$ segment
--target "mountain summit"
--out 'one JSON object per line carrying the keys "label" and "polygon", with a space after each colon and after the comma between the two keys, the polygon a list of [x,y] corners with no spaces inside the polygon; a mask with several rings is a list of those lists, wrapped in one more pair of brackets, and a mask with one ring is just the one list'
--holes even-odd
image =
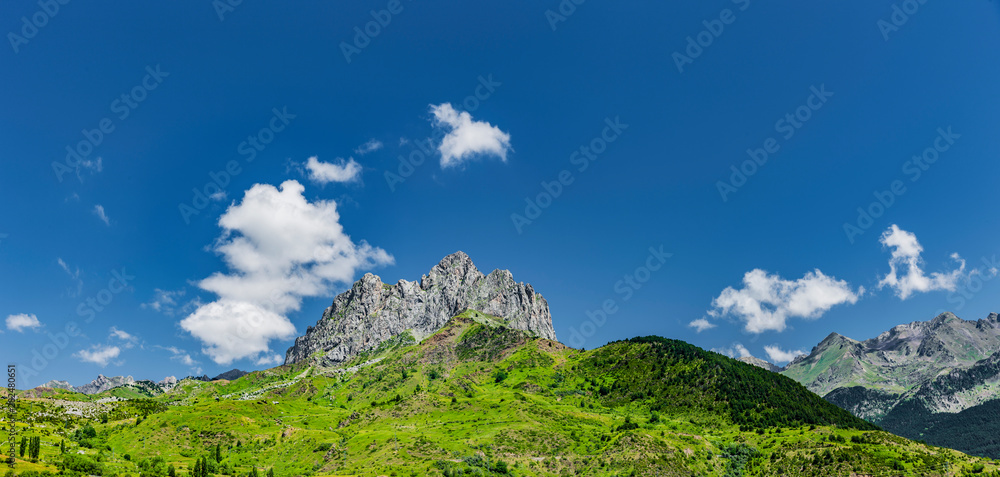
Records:
{"label": "mountain summit", "polygon": [[965,321],[951,313],[943,313],[929,321],[901,324],[867,341],[857,341],[833,333],[816,346],[808,356],[798,358],[787,366],[781,373],[800,382],[829,401],[896,434],[975,454],[1000,457],[1000,442],[995,437],[1000,431],[1000,423],[994,418],[1000,410],[1000,318],[995,312],[977,321]]}
{"label": "mountain summit", "polygon": [[470,309],[502,318],[512,328],[530,332],[540,337],[555,340],[555,335],[547,301],[529,285],[514,282],[512,275],[508,270],[495,270],[487,275],[481,274],[467,254],[460,251],[445,257],[417,282],[401,280],[394,285],[384,284],[378,276],[368,273],[355,283],[351,289],[337,296],[315,326],[310,326],[304,336],[298,338],[286,353],[285,364],[292,364],[321,353],[323,363],[332,364],[343,362],[360,353],[373,350],[391,340],[420,340],[439,330],[450,318]]}

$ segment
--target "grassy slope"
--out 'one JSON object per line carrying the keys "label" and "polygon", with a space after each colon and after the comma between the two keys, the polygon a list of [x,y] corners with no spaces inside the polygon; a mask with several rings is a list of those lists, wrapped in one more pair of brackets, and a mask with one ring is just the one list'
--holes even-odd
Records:
{"label": "grassy slope", "polygon": [[[745,460],[745,475],[847,475],[852,472],[887,475],[943,475],[946,464],[954,470],[982,461],[988,472],[997,465],[949,450],[921,445],[877,430],[810,393],[790,379],[676,341],[653,338],[635,339],[584,352],[500,326],[487,316],[468,312],[418,345],[384,350],[379,361],[350,374],[301,364],[257,372],[230,383],[185,382],[156,401],[176,403],[136,424],[137,407],[119,409],[106,424],[97,424],[96,448],[106,445],[112,450],[82,449],[86,455],[102,460],[107,473],[139,473],[138,460],[158,455],[186,473],[195,460],[221,446],[223,460],[216,472],[246,474],[252,466],[274,469],[277,476],[314,475],[440,475],[461,468],[480,472],[502,459],[515,475],[714,475],[723,475]],[[56,462],[58,438],[63,426],[51,421],[28,431],[43,435],[43,462]],[[273,386],[268,392],[252,400],[236,400],[232,397]],[[348,365],[355,365],[374,358],[368,355]]]}

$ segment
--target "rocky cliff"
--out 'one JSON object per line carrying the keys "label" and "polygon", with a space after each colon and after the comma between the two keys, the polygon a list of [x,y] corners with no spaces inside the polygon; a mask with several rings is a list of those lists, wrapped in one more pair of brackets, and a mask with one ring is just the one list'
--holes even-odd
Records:
{"label": "rocky cliff", "polygon": [[782,373],[797,380],[832,403],[895,434],[979,455],[1000,458],[1000,420],[996,419],[1000,408],[1000,317],[995,312],[977,321],[963,320],[950,313],[943,313],[932,320],[899,325],[873,339],[858,341],[833,333],[816,346],[808,356],[796,359]]}
{"label": "rocky cliff", "polygon": [[85,394],[95,394],[120,386],[128,384],[132,384],[136,382],[132,376],[124,376],[106,377],[99,374],[97,378],[90,383],[81,386],[75,387],[75,391]]}
{"label": "rocky cliff", "polygon": [[839,388],[858,386],[896,393],[909,391],[935,378],[938,374],[953,369],[966,369],[1000,350],[1000,317],[995,313],[976,321],[963,320],[951,313],[943,313],[932,320],[899,325],[869,340],[858,341],[833,333],[816,346],[808,356],[798,358],[789,364],[782,373],[800,382],[821,396]]}
{"label": "rocky cliff", "polygon": [[360,353],[375,349],[381,344],[407,335],[418,341],[440,329],[449,319],[467,309],[475,310],[502,318],[513,328],[531,332],[541,337],[554,340],[555,336],[547,301],[529,285],[514,282],[512,275],[508,270],[495,270],[488,275],[483,275],[464,252],[457,252],[446,257],[417,282],[402,280],[393,285],[383,283],[378,276],[368,273],[349,290],[337,296],[316,325],[308,328],[305,335],[296,339],[295,344],[286,351],[285,364],[295,363],[321,352],[323,363],[332,364],[343,362]]}

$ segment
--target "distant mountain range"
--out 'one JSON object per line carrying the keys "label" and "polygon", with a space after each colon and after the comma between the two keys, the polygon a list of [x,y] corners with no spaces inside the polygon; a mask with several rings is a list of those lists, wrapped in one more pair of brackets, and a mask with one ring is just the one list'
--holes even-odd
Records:
{"label": "distant mountain range", "polygon": [[976,321],[963,320],[951,313],[943,313],[932,320],[899,325],[873,339],[858,341],[833,333],[816,346],[809,355],[797,358],[780,373],[796,380],[831,402],[898,435],[960,450],[974,454],[1000,457],[1000,317],[995,313]]}
{"label": "distant mountain range", "polygon": [[[134,388],[142,394],[149,395],[159,395],[172,389],[179,381],[175,376],[169,376],[158,382],[147,380],[136,380],[131,376],[119,376],[109,377],[99,374],[97,378],[89,383],[79,386],[73,386],[66,381],[52,380],[36,388],[48,388],[65,390],[90,395],[97,394],[117,388],[122,387]],[[233,369],[210,378],[206,375],[202,377],[195,377],[189,376],[184,379],[194,379],[204,381],[211,381],[223,379],[232,381],[249,373],[238,369]]]}

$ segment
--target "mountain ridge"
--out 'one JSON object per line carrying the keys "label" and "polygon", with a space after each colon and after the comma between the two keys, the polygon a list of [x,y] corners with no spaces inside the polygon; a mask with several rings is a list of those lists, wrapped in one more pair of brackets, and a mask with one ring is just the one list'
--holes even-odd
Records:
{"label": "mountain ridge", "polygon": [[[829,401],[896,434],[981,455],[1000,457],[1000,442],[991,437],[1000,433],[1000,329],[1000,315],[992,313],[979,320],[964,320],[947,311],[927,321],[915,321],[895,326],[871,339],[858,341],[833,333],[814,347],[811,353],[790,363],[781,373],[800,382]],[[948,432],[981,421],[988,424],[975,426],[976,432]]]}
{"label": "mountain ridge", "polygon": [[338,295],[316,324],[307,328],[305,335],[298,337],[286,352],[285,365],[317,357],[329,364],[341,363],[361,353],[373,350],[382,344],[398,338],[418,341],[440,329],[450,318],[468,309],[500,317],[513,328],[531,332],[543,338],[556,339],[548,303],[530,284],[515,283],[509,270],[495,270],[486,276],[478,270],[468,255],[460,251],[445,257],[417,282],[401,280],[392,285],[383,283],[380,277],[368,272],[348,290]]}

